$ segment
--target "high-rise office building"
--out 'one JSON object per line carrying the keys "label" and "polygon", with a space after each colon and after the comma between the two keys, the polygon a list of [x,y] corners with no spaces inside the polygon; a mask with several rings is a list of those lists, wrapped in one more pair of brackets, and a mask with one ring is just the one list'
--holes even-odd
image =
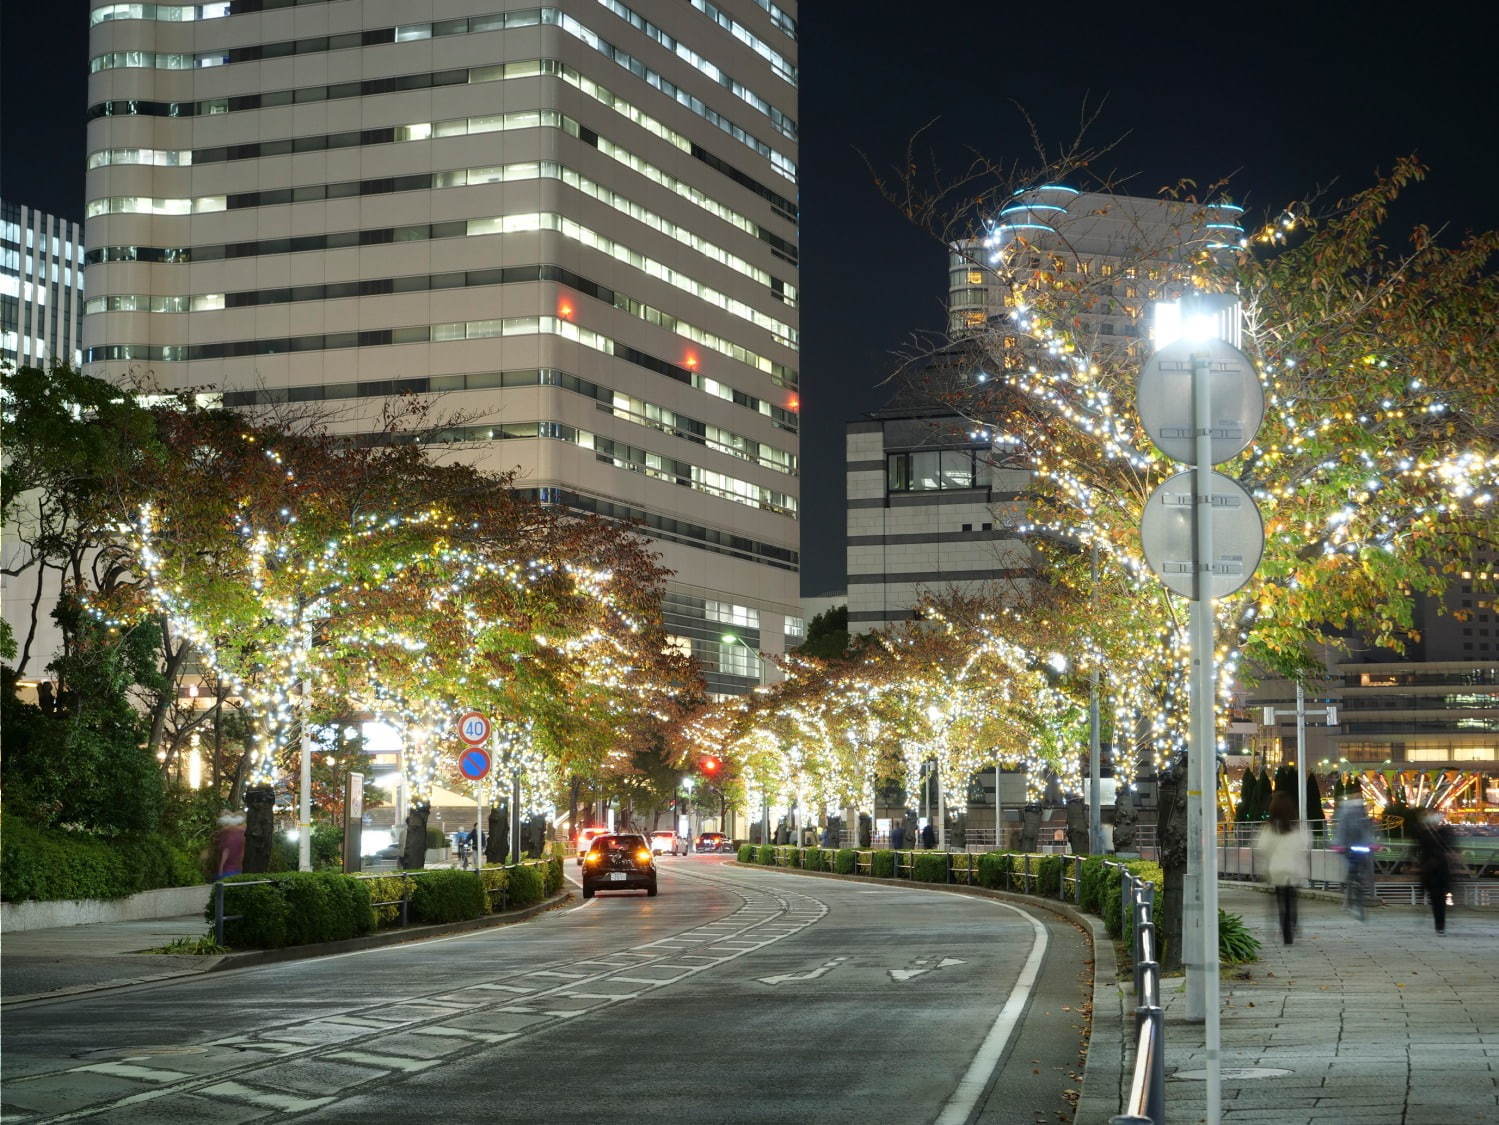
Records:
{"label": "high-rise office building", "polygon": [[83,248],[80,224],[10,201],[0,199],[0,366],[45,366],[55,362],[78,365],[82,360],[83,278]]}
{"label": "high-rise office building", "polygon": [[1032,360],[1033,345],[1020,331],[1007,332],[1010,312],[1040,286],[1064,285],[1082,294],[1074,328],[1094,353],[1129,349],[1147,337],[1145,311],[1151,300],[1166,296],[1193,254],[1236,244],[1243,235],[1235,204],[1202,204],[1084,192],[1049,184],[1017,194],[998,216],[987,237],[954,244],[949,252],[949,333],[954,343],[907,369],[903,388],[886,408],[846,425],[848,611],[851,630],[866,631],[911,618],[921,596],[954,592],[1023,605],[1034,577],[1030,546],[1015,530],[1025,521],[1025,493],[1030,484],[1023,457],[1005,439],[967,420],[957,409],[969,392],[990,398],[1010,370],[1023,370]]}
{"label": "high-rise office building", "polygon": [[499,0],[223,0],[201,4],[109,3],[90,12],[86,361],[93,373],[120,380],[147,375],[166,387],[219,387],[226,406],[325,402],[340,428],[373,430],[393,394],[435,394],[449,422],[441,434],[490,469],[519,468],[517,485],[552,503],[635,523],[656,542],[669,568],[668,628],[700,658],[713,693],[741,693],[766,675],[756,651],[779,652],[798,622],[797,223],[797,46],[794,0],[558,0],[543,8]]}

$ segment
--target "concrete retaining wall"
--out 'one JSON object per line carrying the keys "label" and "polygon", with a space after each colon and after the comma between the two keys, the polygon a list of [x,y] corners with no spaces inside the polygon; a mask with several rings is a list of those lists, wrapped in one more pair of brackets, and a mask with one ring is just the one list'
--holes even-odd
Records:
{"label": "concrete retaining wall", "polygon": [[126,898],[110,900],[64,900],[0,903],[0,933],[108,922],[145,920],[174,917],[203,912],[212,890],[210,885],[149,890]]}

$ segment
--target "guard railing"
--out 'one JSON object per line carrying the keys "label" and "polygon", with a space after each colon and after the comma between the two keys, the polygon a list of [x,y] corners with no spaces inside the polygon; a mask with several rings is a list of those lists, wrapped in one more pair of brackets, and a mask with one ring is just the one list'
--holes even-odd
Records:
{"label": "guard railing", "polygon": [[1111,868],[1117,867],[1122,882],[1121,910],[1126,918],[1133,917],[1132,949],[1135,996],[1135,1058],[1131,1082],[1122,1113],[1111,1118],[1110,1125],[1163,1125],[1165,1118],[1164,1098],[1165,1060],[1164,1017],[1160,992],[1159,946],[1154,918],[1155,886],[1139,879],[1126,869],[1110,863]]}

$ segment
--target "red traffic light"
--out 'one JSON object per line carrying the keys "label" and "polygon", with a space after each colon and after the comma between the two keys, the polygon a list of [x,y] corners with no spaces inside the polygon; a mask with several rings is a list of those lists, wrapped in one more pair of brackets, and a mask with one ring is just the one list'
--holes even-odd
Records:
{"label": "red traffic light", "polygon": [[719,772],[722,764],[718,758],[710,756],[705,756],[699,760],[699,767],[702,772],[710,776],[715,775]]}

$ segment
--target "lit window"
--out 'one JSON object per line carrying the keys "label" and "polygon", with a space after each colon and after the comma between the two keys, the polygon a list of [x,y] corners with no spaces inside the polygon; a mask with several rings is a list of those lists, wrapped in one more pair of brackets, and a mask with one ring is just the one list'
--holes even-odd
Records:
{"label": "lit window", "polygon": [[983,282],[983,275],[981,271],[975,270],[969,270],[967,274],[967,280],[969,285],[981,285]]}

